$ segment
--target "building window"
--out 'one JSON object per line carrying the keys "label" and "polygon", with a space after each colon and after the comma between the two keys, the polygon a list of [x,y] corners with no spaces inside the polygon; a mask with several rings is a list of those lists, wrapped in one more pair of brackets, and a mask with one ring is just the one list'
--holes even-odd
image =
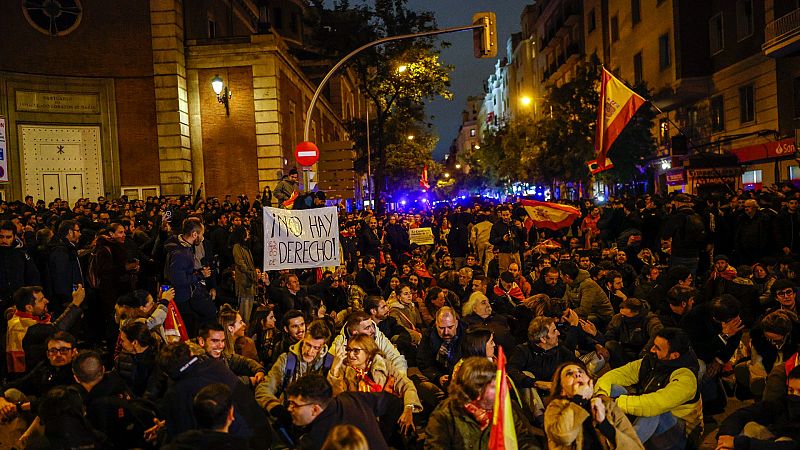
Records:
{"label": "building window", "polygon": [[662,118],[659,122],[659,139],[660,145],[665,145],[669,144],[670,140],[670,121],[666,118]]}
{"label": "building window", "polygon": [[274,28],[278,30],[282,30],[283,29],[282,22],[282,9],[280,8],[274,8],[273,11],[273,17],[272,24]]}
{"label": "building window", "polygon": [[751,122],[755,120],[754,100],[754,85],[750,84],[750,85],[739,87],[740,122],[743,123]]}
{"label": "building window", "polygon": [[721,12],[712,17],[709,21],[709,28],[710,50],[711,55],[714,55],[724,50],[723,16]]}
{"label": "building window", "polygon": [[214,20],[212,19],[208,19],[208,38],[215,38],[216,36],[216,24]]}
{"label": "building window", "polygon": [[711,97],[710,105],[711,123],[712,132],[721,132],[725,130],[724,103],[724,99],[722,95]]}
{"label": "building window", "polygon": [[641,21],[641,9],[640,0],[631,0],[631,9],[632,23],[634,27],[637,24]]}
{"label": "building window", "polygon": [[754,17],[753,4],[752,0],[738,0],[736,4],[737,30],[737,39],[741,41],[753,35],[754,29]]}
{"label": "building window", "polygon": [[800,118],[800,77],[796,77],[793,81],[793,94],[794,114],[794,118]]}
{"label": "building window", "polygon": [[587,29],[589,33],[593,32],[596,28],[596,23],[595,10],[593,7],[589,12],[587,16]]}
{"label": "building window", "polygon": [[800,180],[800,166],[795,165],[793,166],[789,166],[788,169],[788,179],[791,180]]}
{"label": "building window", "polygon": [[669,37],[669,33],[659,36],[659,65],[661,71],[669,67],[671,63],[670,46]]}
{"label": "building window", "polygon": [[642,52],[640,51],[634,55],[633,60],[634,79],[634,83],[640,83],[643,79],[643,65]]}
{"label": "building window", "polygon": [[619,40],[618,18],[615,14],[610,20],[611,35],[611,39],[613,43]]}
{"label": "building window", "polygon": [[750,170],[752,171],[747,171],[742,175],[742,179],[743,189],[746,191],[760,190],[762,186],[762,170]]}

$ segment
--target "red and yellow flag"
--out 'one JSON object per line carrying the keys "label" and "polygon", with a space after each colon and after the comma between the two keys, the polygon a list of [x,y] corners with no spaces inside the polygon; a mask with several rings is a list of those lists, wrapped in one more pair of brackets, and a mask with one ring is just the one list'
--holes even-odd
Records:
{"label": "red and yellow flag", "polygon": [[168,338],[168,342],[183,342],[189,340],[188,332],[176,304],[174,300],[170,300],[167,308],[168,310],[166,319],[163,325],[164,329],[164,333]]}
{"label": "red and yellow flag", "polygon": [[506,358],[502,347],[498,347],[495,402],[494,402],[492,423],[488,448],[492,450],[517,450],[517,440],[514,423],[508,380],[506,374]]}
{"label": "red and yellow flag", "polygon": [[626,86],[603,67],[601,82],[600,103],[598,107],[598,112],[596,128],[596,139],[595,143],[597,158],[596,157],[597,167],[601,170],[608,168],[606,163],[608,150],[639,108],[647,101]]}

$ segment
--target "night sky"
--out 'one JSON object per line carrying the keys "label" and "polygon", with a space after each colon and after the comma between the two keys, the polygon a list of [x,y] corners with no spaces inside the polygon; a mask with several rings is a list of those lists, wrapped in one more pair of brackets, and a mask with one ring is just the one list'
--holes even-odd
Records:
{"label": "night sky", "polygon": [[[454,70],[451,75],[451,89],[454,94],[453,100],[449,101],[439,98],[427,105],[427,112],[434,117],[433,121],[440,138],[434,154],[434,159],[440,160],[447,152],[458,131],[461,120],[461,114],[468,96],[480,94],[483,89],[483,84],[494,71],[496,59],[477,59],[473,57],[472,33],[468,31],[444,35],[441,37],[452,45],[442,51],[442,63],[455,65]],[[506,57],[506,43],[512,33],[520,31],[520,16],[525,5],[534,3],[534,0],[408,0],[409,9],[422,10],[430,10],[435,13],[439,28],[443,28],[470,24],[473,13],[481,11],[493,11],[497,14],[498,50],[498,58]]]}

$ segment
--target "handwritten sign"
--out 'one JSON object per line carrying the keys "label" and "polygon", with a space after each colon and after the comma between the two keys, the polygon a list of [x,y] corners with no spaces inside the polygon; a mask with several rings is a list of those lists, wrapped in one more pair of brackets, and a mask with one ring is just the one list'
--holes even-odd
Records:
{"label": "handwritten sign", "polygon": [[302,210],[290,210],[264,207],[264,270],[292,269],[337,266],[340,265],[340,246],[337,207],[330,207]]}
{"label": "handwritten sign", "polygon": [[415,228],[409,230],[409,240],[411,244],[426,245],[430,245],[434,244],[434,238],[432,230],[430,227],[424,227],[422,228]]}

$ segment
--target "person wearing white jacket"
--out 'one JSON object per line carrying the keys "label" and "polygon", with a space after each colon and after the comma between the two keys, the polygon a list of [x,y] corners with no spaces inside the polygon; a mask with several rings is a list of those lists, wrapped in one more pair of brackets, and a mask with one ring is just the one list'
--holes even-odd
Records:
{"label": "person wearing white jacket", "polygon": [[374,337],[376,344],[387,360],[388,360],[401,372],[406,376],[408,365],[406,359],[383,333],[377,329],[375,322],[370,319],[369,315],[362,311],[358,311],[349,315],[340,333],[335,337],[331,346],[331,354],[338,347],[345,347],[350,336],[361,334],[365,334]]}

